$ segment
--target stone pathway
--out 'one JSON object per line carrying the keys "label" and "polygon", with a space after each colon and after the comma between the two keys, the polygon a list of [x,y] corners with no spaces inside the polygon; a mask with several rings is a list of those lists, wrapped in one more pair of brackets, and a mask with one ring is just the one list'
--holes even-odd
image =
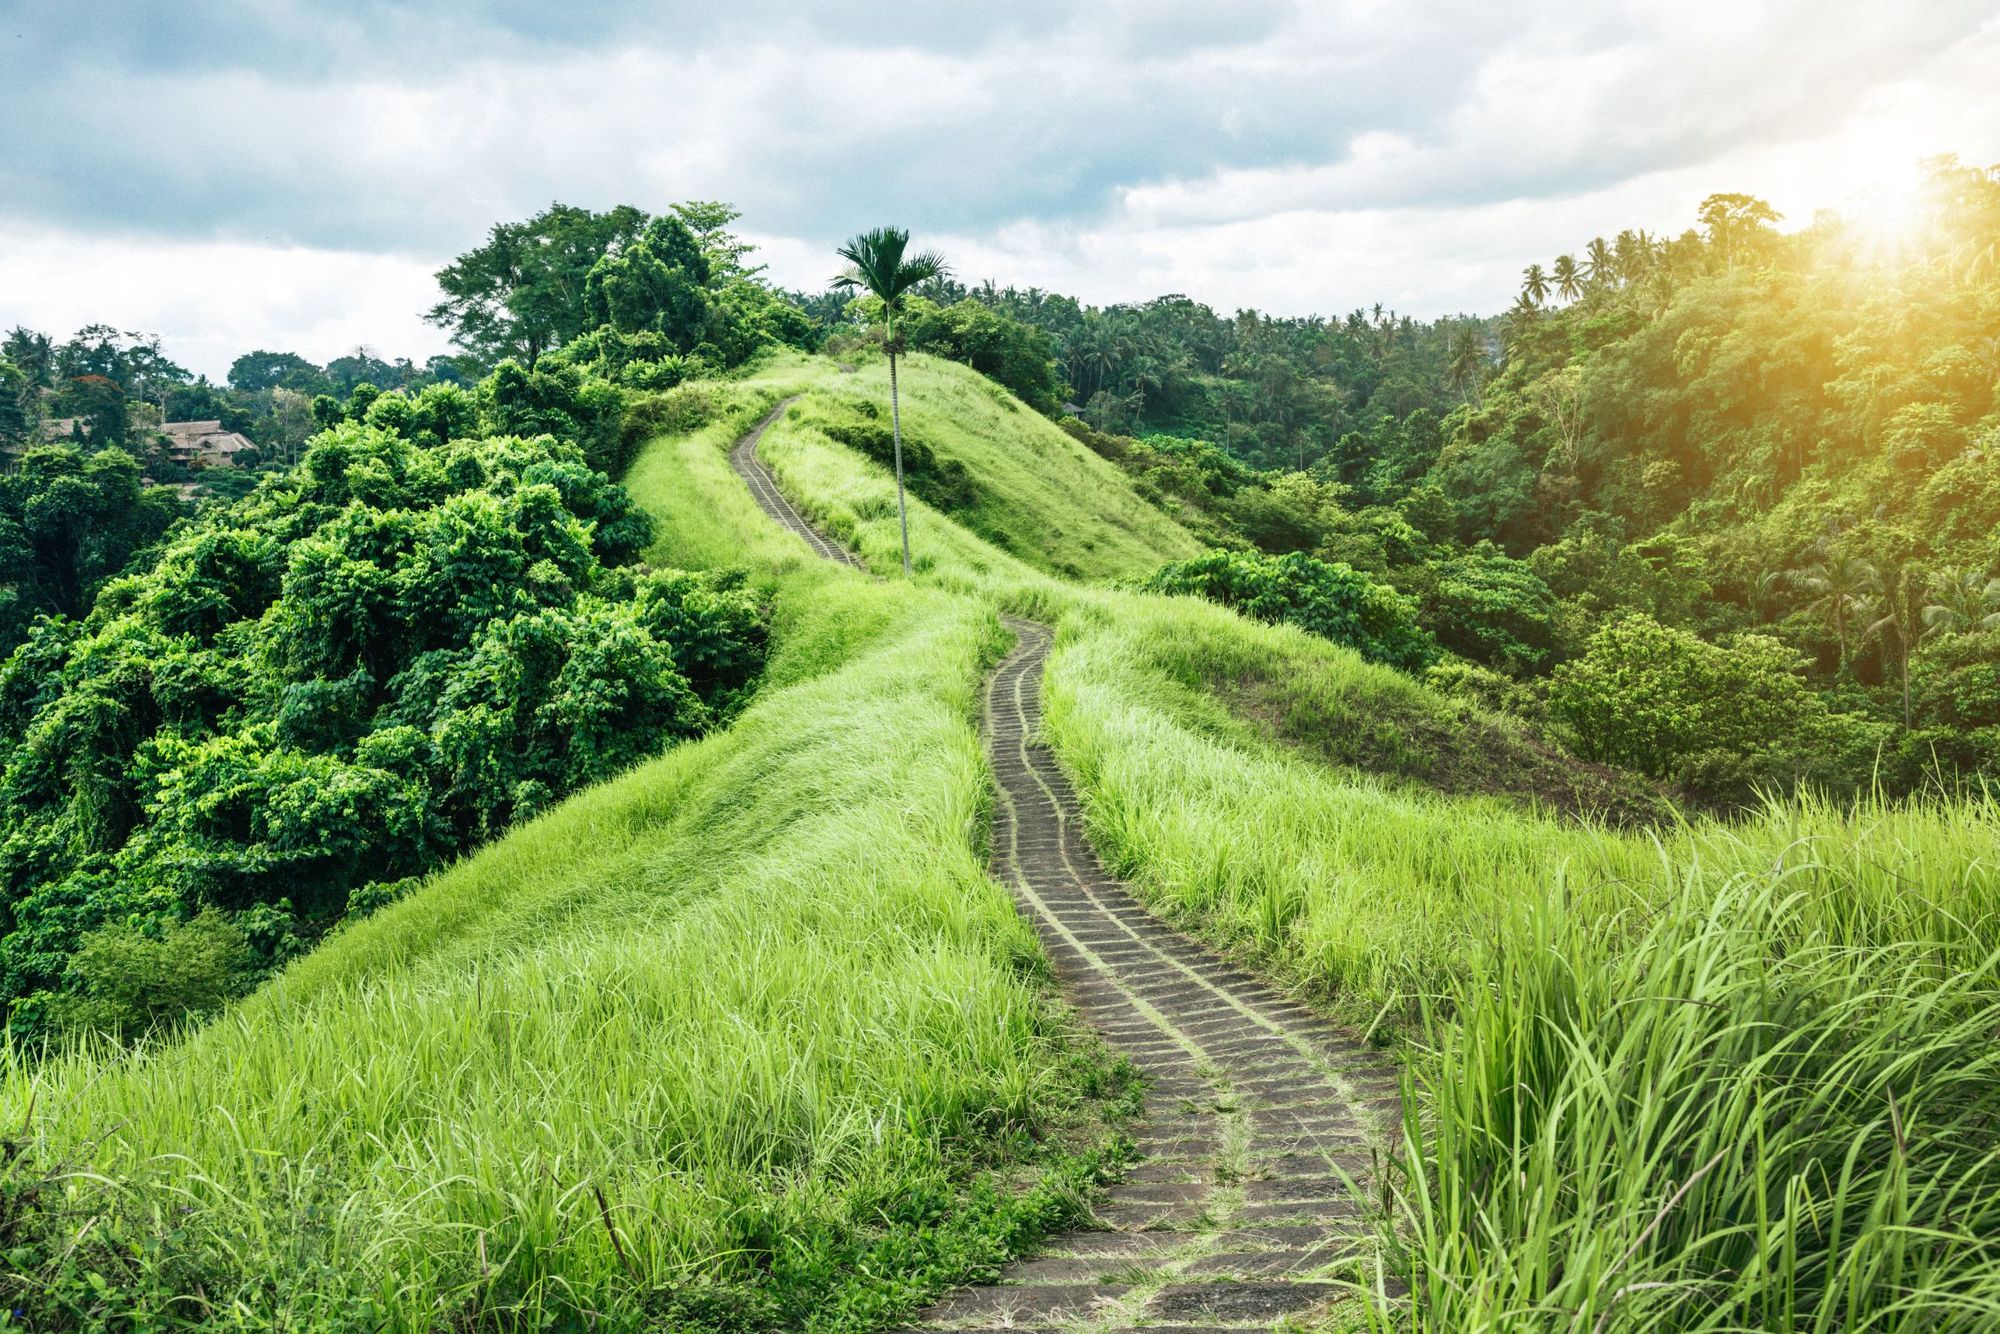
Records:
{"label": "stone pathway", "polygon": [[[1401,1114],[1396,1073],[1390,1060],[1162,922],[1102,870],[1086,840],[1076,795],[1041,737],[1041,680],[1052,633],[1040,623],[1006,618],[1018,641],[988,682],[983,729],[1000,790],[993,840],[994,867],[1038,930],[1072,1004],[1148,1081],[1145,1115],[1136,1140],[1143,1157],[1095,1214],[1101,1229],[1052,1238],[1040,1257],[1010,1266],[995,1283],[961,1290],[917,1318],[924,1331],[1148,1331],[1161,1334],[1270,1328],[1286,1316],[1309,1315],[1352,1290],[1334,1281],[1366,1226],[1341,1174],[1365,1181],[1382,1124]],[[823,554],[856,562],[812,530],[780,494],[755,453],[756,442],[782,405],[732,451],[732,461],[768,513]]]}
{"label": "stone pathway", "polygon": [[850,551],[825,537],[812,527],[781,492],[773,476],[758,456],[757,447],[766,430],[801,396],[794,395],[781,401],[731,448],[730,459],[732,467],[746,484],[760,508],[783,527],[800,537],[816,555],[858,569],[865,569],[861,561]]}

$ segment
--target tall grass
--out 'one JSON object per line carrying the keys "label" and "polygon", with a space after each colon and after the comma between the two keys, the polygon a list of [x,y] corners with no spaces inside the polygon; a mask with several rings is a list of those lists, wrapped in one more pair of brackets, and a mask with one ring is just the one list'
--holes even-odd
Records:
{"label": "tall grass", "polygon": [[1410,1305],[1379,1304],[1384,1325],[1429,1330],[1979,1330],[2000,1328],[2000,804],[1991,793],[1843,805],[1801,793],[1735,824],[1689,821],[1650,833],[1621,832],[1500,801],[1439,796],[1280,748],[1187,684],[1185,657],[1210,634],[1237,636],[1221,657],[1270,679],[1313,676],[1365,730],[1371,697],[1389,714],[1406,686],[1307,638],[1221,622],[1213,612],[1132,604],[1070,617],[1050,665],[1048,727],[1084,794],[1094,839],[1157,905],[1404,1042],[1411,1073],[1387,1256],[1414,1287]]}
{"label": "tall grass", "polygon": [[[747,555],[779,612],[773,682],[728,731],[675,751],[560,806],[334,939],[204,1030],[128,1055],[88,1047],[42,1061],[0,1049],[0,1326],[25,1305],[37,1329],[229,1324],[249,1328],[870,1328],[1073,1216],[1105,1134],[1089,1112],[1107,1076],[1044,989],[1037,943],[982,866],[989,786],[972,722],[977,684],[1004,637],[988,608],[941,592],[892,588],[792,557],[727,476],[720,439],[787,386],[746,388],[707,440],[656,447],[635,473],[635,489],[669,516],[661,556]],[[986,1169],[1036,1164],[1024,1190],[978,1185]]]}
{"label": "tall grass", "polygon": [[1661,855],[1662,898],[1651,914],[1610,922],[1543,909],[1433,999],[1425,1030],[1432,1045],[1419,1080],[1427,1115],[1408,1115],[1399,1245],[1417,1285],[1416,1328],[1440,1330],[1986,1330],[2000,1327],[2000,1033],[2000,956],[1962,929],[1907,935],[1910,917],[1844,904],[1829,932],[1827,894],[1870,900],[1852,862],[1821,863],[1806,849],[1785,869],[1728,873]]}
{"label": "tall grass", "polygon": [[[1489,744],[1509,764],[1531,755],[1503,721],[1457,711],[1410,680],[1296,631],[1252,624],[1210,605],[1065,584],[940,515],[926,514],[923,575],[932,584],[1059,622],[1046,684],[1049,737],[1083,793],[1094,843],[1159,908],[1399,1043],[1408,1060],[1411,1111],[1387,1185],[1396,1203],[1384,1255],[1412,1296],[1373,1305],[1378,1322],[1429,1331],[2000,1329],[2000,804],[1991,793],[1842,805],[1798,794],[1732,824],[1693,819],[1628,832],[1565,816],[1562,766],[1535,761],[1549,802],[1440,794],[1412,781],[1436,774],[1439,748]],[[807,429],[779,433],[774,449],[787,489],[872,554],[888,553],[886,477]],[[1248,703],[1311,716],[1314,746],[1285,745],[1240,709],[1245,682],[1265,690]],[[1098,482],[1077,481],[1071,503],[1116,505]],[[1023,441],[1011,466],[1033,468],[1038,447]]]}

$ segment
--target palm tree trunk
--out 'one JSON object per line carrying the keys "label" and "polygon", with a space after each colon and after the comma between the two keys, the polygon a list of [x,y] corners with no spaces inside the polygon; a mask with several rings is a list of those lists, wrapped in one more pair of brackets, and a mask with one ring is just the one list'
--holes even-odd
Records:
{"label": "palm tree trunk", "polygon": [[1910,675],[1910,635],[1906,633],[1899,633],[1901,654],[1903,711],[1904,729],[1910,730],[1912,717]]}
{"label": "palm tree trunk", "polygon": [[907,578],[911,573],[911,559],[903,474],[903,461],[900,436],[900,421],[897,364],[892,332],[888,353],[891,388],[892,412],[892,432],[902,550],[903,571]]}

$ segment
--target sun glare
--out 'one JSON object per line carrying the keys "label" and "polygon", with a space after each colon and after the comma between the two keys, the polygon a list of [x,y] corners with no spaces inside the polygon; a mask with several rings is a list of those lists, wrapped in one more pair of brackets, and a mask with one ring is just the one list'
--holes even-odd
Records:
{"label": "sun glare", "polygon": [[1860,184],[1836,206],[1858,238],[1873,250],[1898,250],[1915,240],[1923,221],[1923,170],[1901,140],[1871,144],[1872,151],[1856,152],[1854,164]]}
{"label": "sun glare", "polygon": [[1875,186],[1853,197],[1840,210],[1855,232],[1871,244],[1880,247],[1898,247],[1913,240],[1922,223],[1923,211],[1915,186]]}

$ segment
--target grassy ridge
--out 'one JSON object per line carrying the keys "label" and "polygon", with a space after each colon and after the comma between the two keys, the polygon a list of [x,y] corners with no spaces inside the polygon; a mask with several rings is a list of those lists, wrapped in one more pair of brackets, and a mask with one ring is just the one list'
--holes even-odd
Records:
{"label": "grassy ridge", "polygon": [[[793,558],[727,473],[720,444],[785,384],[739,386],[724,421],[699,440],[659,444],[634,474],[635,492],[665,512],[675,560],[750,552],[779,608],[775,682],[729,731],[669,754],[559,807],[335,939],[199,1034],[125,1058],[87,1052],[33,1066],[13,1051],[0,1056],[0,1124],[22,1129],[0,1172],[0,1245],[11,1247],[5,1297],[38,1310],[44,1325],[215,1320],[234,1303],[245,1326],[427,1329],[442,1324],[641,1326],[834,1329],[872,1326],[941,1283],[973,1274],[1068,1215],[1095,1159],[1042,1143],[1088,1121],[1082,1109],[1105,1078],[1036,982],[1037,943],[982,867],[988,783],[971,720],[977,683],[1002,641],[990,611],[951,594],[895,589]],[[1034,1162],[1040,1183],[1027,1191],[966,1190],[980,1170]]]}
{"label": "grassy ridge", "polygon": [[[970,472],[978,484],[970,506],[942,519],[930,510],[912,521],[912,550],[940,570],[956,561],[988,563],[994,548],[1039,571],[1089,581],[1138,576],[1201,551],[1204,544],[1137,493],[1124,473],[984,378],[956,363],[918,354],[899,362],[904,432]],[[823,467],[789,494],[834,507],[859,502],[863,520],[884,518],[878,485],[856,486],[851,452],[842,449],[836,467]],[[854,374],[821,381],[813,399],[835,409],[853,402],[887,406],[887,363],[871,362]],[[825,441],[810,425],[811,402],[791,427]],[[956,530],[980,540],[975,547],[958,542]],[[936,553],[939,543],[951,548],[949,557]],[[868,483],[888,474],[870,472]],[[786,457],[776,451],[774,468]]]}
{"label": "grassy ridge", "polygon": [[[1991,1329],[2000,1318],[2000,864],[2000,802],[1991,794],[1845,806],[1799,796],[1737,823],[1671,821],[1654,831],[1622,831],[1512,799],[1424,791],[1429,782],[1476,793],[1449,765],[1452,742],[1487,744],[1501,722],[1453,712],[1411,682],[1310,637],[1249,623],[1204,604],[1064,585],[928,511],[917,528],[927,580],[1060,623],[1047,681],[1049,735],[1084,795],[1095,844],[1163,910],[1371,1024],[1384,1020],[1403,1037],[1428,1121],[1410,1120],[1396,1192],[1400,1222],[1385,1254],[1416,1286],[1410,1321],[1423,1330]],[[887,569],[895,540],[884,475],[806,429],[775,433],[773,453],[788,490]],[[1272,689],[1262,703],[1308,719],[1312,746],[1227,707],[1244,681]],[[1547,766],[1547,753],[1501,749],[1503,759]]]}
{"label": "grassy ridge", "polygon": [[1699,820],[1645,835],[1580,823],[1506,802],[1427,793],[1312,760],[1218,722],[1215,701],[1191,696],[1173,667],[1208,633],[1236,635],[1221,656],[1273,680],[1316,678],[1368,694],[1364,668],[1309,641],[1124,602],[1070,618],[1049,667],[1047,727],[1081,790],[1096,845],[1162,909],[1324,996],[1361,1023],[1390,1019],[1408,1042],[1414,1090],[1389,1256],[1416,1287],[1415,1328],[1444,1332],[1546,1326],[1597,1330],[1992,1329],[2000,1319],[2000,885],[2000,801],[1992,794],[1846,806],[1798,796],[1731,826]]}

